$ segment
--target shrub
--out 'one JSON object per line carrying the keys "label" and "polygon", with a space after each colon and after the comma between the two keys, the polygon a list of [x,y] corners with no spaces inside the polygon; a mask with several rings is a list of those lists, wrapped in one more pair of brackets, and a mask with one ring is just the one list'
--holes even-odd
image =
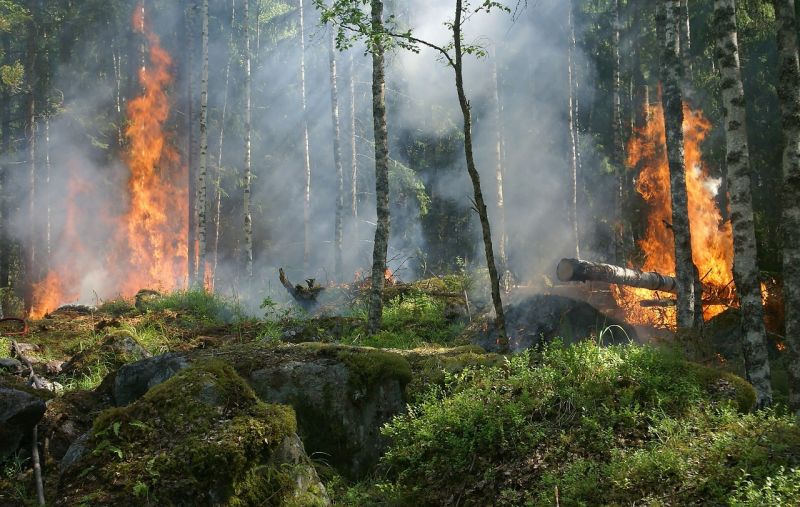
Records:
{"label": "shrub", "polygon": [[562,505],[633,504],[725,504],[745,495],[794,494],[782,485],[781,465],[788,470],[800,460],[800,430],[793,419],[770,412],[742,413],[752,406],[753,390],[743,379],[684,361],[672,353],[634,345],[602,348],[589,341],[568,347],[556,343],[539,353],[520,354],[501,367],[470,369],[449,377],[444,387],[436,387],[383,429],[392,442],[383,462],[406,501],[428,505],[458,503],[512,505],[553,504],[557,487]]}

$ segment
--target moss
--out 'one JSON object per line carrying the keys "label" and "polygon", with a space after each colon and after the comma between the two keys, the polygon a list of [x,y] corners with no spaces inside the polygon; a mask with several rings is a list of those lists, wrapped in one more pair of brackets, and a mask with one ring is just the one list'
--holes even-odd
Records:
{"label": "moss", "polygon": [[751,411],[755,407],[756,399],[756,394],[754,388],[746,381],[740,377],[728,372],[721,371],[714,368],[708,367],[695,363],[685,363],[688,371],[707,392],[714,399],[724,398],[733,400],[740,411],[745,412]]}
{"label": "moss", "polygon": [[375,349],[361,349],[354,348],[339,351],[337,358],[347,366],[350,372],[349,380],[352,388],[359,390],[387,380],[398,380],[403,388],[411,381],[412,373],[410,364],[404,357],[398,354]]}
{"label": "moss", "polygon": [[[255,490],[262,499],[273,498],[276,506],[293,491],[289,482],[272,480],[280,473],[270,461],[271,455],[284,439],[296,432],[296,421],[292,408],[280,405],[269,405],[259,401],[253,391],[231,366],[217,360],[203,360],[153,388],[141,399],[126,407],[107,409],[96,418],[85,456],[68,471],[65,480],[67,495],[66,504],[89,491],[100,491],[106,495],[109,504],[140,504],[136,497],[146,491],[151,503],[161,505],[214,505],[227,503],[233,505],[264,505],[253,500]],[[92,474],[80,474],[93,466]]]}
{"label": "moss", "polygon": [[504,356],[492,353],[488,354],[479,346],[463,346],[452,349],[435,349],[431,351],[413,351],[406,356],[412,368],[413,378],[408,387],[409,398],[413,400],[418,396],[425,393],[433,385],[443,386],[447,375],[457,374],[468,368],[491,367],[501,365],[505,360]]}

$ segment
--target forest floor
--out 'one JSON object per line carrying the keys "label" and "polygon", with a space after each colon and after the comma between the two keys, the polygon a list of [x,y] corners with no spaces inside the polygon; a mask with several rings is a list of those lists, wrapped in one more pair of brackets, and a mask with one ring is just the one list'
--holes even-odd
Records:
{"label": "forest floor", "polygon": [[[154,454],[134,458],[133,448],[168,444],[118,435],[129,424],[156,425],[140,415],[141,421],[114,407],[115,376],[125,364],[169,353],[201,366],[210,357],[223,360],[232,371],[206,365],[191,375],[234,376],[237,394],[293,406],[301,438],[325,493],[311,497],[287,496],[273,504],[406,505],[683,505],[701,502],[734,505],[788,505],[800,503],[800,425],[779,409],[753,412],[753,389],[737,375],[686,361],[673,349],[630,344],[603,347],[591,340],[569,345],[555,343],[503,357],[471,344],[485,317],[461,310],[463,280],[441,278],[411,288],[386,303],[382,333],[370,337],[364,329],[365,311],[356,296],[342,315],[313,315],[265,300],[261,319],[245,315],[237,304],[199,291],[178,292],[141,301],[114,300],[94,308],[68,307],[31,323],[25,336],[0,337],[0,358],[10,355],[12,339],[29,345],[25,353],[38,375],[63,386],[57,394],[38,394],[49,402],[39,433],[50,439],[44,454],[45,496],[54,505],[101,505],[128,501],[143,505],[180,504],[182,496],[198,494],[165,479],[169,466],[153,472]],[[326,427],[333,440],[315,435],[307,420],[324,417],[285,393],[291,380],[285,365],[308,373],[294,389],[317,389],[309,374],[323,379],[332,365],[334,378],[317,401],[356,417],[356,424],[371,424],[369,441],[356,441],[365,431]],[[0,505],[36,505],[30,459],[24,450],[5,460],[0,475]],[[287,484],[252,483],[252,471],[268,465],[262,462],[223,489],[228,500],[198,500],[198,504],[259,505],[254,490],[278,491]],[[91,427],[93,452],[82,459],[83,472],[67,474],[58,468],[71,444]],[[0,386],[24,389],[25,370],[0,372]],[[151,413],[161,391],[129,405],[136,414]],[[84,475],[105,468],[111,479],[86,482]],[[258,405],[257,412],[275,414],[279,405]],[[372,446],[380,451],[373,460],[362,453]],[[204,481],[195,469],[180,469],[182,473]],[[345,394],[340,407],[337,403],[336,383]],[[260,385],[267,370],[270,386]],[[112,478],[130,474],[123,483]],[[255,459],[232,454],[238,461]],[[303,399],[317,394],[303,391]]]}

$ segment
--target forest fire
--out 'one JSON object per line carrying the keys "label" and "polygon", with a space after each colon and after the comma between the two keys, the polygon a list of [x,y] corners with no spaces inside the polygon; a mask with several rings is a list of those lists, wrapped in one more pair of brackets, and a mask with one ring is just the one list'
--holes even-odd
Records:
{"label": "forest fire", "polygon": [[[731,222],[723,221],[717,201],[720,182],[711,178],[703,164],[701,146],[711,127],[710,122],[699,112],[684,104],[684,138],[687,186],[693,257],[703,284],[714,289],[712,294],[705,294],[704,316],[706,320],[720,313],[735,300],[732,269],[733,253]],[[635,133],[628,145],[628,168],[640,171],[635,188],[648,205],[646,237],[638,243],[644,255],[643,270],[675,275],[675,267],[671,210],[669,169],[666,152],[663,110],[659,104],[650,106],[647,125]],[[650,290],[614,286],[615,297],[630,323],[675,327],[675,306],[660,306],[642,307],[640,302],[654,299],[654,293]]]}
{"label": "forest fire", "polygon": [[[133,30],[145,38],[149,50],[148,63],[139,70],[139,80],[142,90],[139,96],[129,101],[127,108],[128,124],[125,130],[127,145],[124,159],[130,171],[126,192],[127,209],[117,216],[106,217],[114,231],[103,263],[111,270],[107,276],[114,285],[116,293],[130,297],[143,287],[173,289],[185,285],[188,261],[186,237],[188,228],[188,196],[185,183],[188,169],[183,165],[164,128],[170,112],[170,101],[166,90],[172,81],[170,55],[162,47],[158,36],[146,24],[144,8],[140,4],[135,10],[132,19]],[[59,305],[78,299],[81,275],[71,262],[63,262],[54,266],[43,280],[35,285],[31,318],[39,318]],[[77,223],[80,219],[79,203],[92,195],[78,195],[88,192],[78,177],[71,174],[69,198],[66,213],[66,226],[58,241],[69,253],[72,260],[87,250],[77,232]]]}

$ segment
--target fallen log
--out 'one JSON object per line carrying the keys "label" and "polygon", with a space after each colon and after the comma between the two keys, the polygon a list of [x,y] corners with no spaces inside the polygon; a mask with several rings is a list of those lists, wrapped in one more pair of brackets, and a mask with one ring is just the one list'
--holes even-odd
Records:
{"label": "fallen log", "polygon": [[560,261],[557,267],[557,276],[560,281],[598,281],[646,289],[673,293],[677,292],[677,282],[675,278],[655,272],[645,272],[613,265],[566,258]]}

